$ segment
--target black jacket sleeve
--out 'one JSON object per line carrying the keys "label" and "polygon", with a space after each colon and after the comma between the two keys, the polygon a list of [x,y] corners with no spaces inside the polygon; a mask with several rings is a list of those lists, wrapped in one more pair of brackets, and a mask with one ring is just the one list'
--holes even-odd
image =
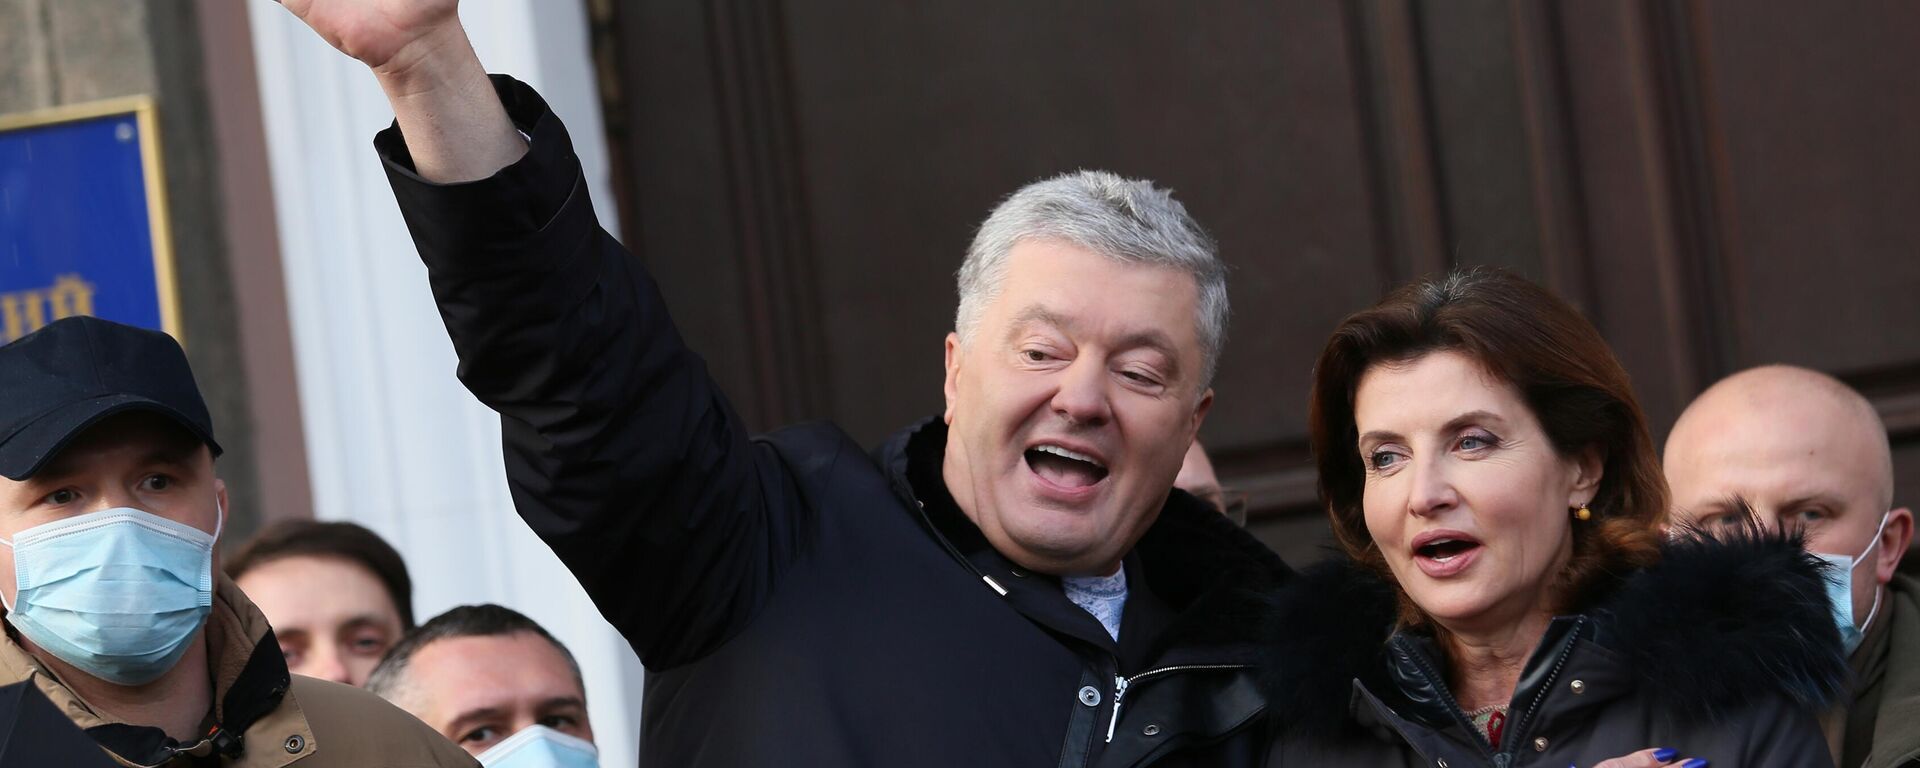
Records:
{"label": "black jacket sleeve", "polygon": [[457,376],[476,397],[501,414],[508,482],[518,512],[566,564],[650,668],[664,669],[708,653],[747,624],[794,550],[807,515],[789,472],[769,447],[750,441],[734,411],[673,325],[654,282],[638,261],[597,224],[578,160],[563,125],[531,87],[497,75],[494,84],[513,121],[531,138],[529,154],[492,177],[471,183],[437,185],[417,177],[397,125],[379,133],[375,141],[460,361]]}

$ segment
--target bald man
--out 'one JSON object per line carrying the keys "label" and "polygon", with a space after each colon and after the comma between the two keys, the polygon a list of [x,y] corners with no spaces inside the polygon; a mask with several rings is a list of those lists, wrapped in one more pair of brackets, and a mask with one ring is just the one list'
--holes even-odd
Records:
{"label": "bald man", "polygon": [[1679,418],[1666,443],[1664,465],[1675,507],[1675,519],[1712,532],[1735,529],[1751,519],[1766,527],[1800,527],[1806,532],[1808,549],[1832,563],[1839,577],[1834,596],[1836,622],[1849,649],[1856,685],[1849,705],[1830,714],[1824,723],[1836,766],[1920,766],[1920,581],[1895,573],[1913,535],[1914,517],[1907,508],[1892,508],[1893,475],[1886,429],[1869,403],[1845,384],[1823,373],[1787,366],[1767,366],[1736,373],[1704,391]]}
{"label": "bald man", "polygon": [[1238,525],[1245,526],[1247,514],[1245,494],[1227,488],[1222,485],[1211,461],[1198,439],[1191,444],[1175,479],[1174,486],[1195,496],[1221,512]]}

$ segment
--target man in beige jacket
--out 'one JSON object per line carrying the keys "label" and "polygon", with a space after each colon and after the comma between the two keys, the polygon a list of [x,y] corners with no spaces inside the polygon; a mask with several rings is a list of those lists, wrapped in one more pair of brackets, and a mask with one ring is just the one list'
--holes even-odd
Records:
{"label": "man in beige jacket", "polygon": [[226,519],[227,495],[212,463],[219,451],[205,406],[179,345],[165,335],[89,317],[64,319],[0,348],[0,596],[7,611],[0,643],[0,685],[29,681],[119,763],[128,766],[278,768],[475,766],[473,759],[412,717],[370,694],[342,685],[291,675],[267,620],[217,567],[213,548]]}

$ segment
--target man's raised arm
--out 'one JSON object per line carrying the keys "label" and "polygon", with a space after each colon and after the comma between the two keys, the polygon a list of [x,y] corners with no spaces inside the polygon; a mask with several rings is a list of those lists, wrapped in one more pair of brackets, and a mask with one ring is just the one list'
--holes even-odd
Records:
{"label": "man's raised arm", "polygon": [[336,48],[370,67],[388,98],[413,161],[416,174],[437,184],[485,179],[523,156],[527,145],[509,119],[457,16],[458,0],[283,0],[283,5]]}
{"label": "man's raised arm", "polygon": [[798,495],[789,472],[771,450],[754,444],[701,361],[682,340],[650,275],[595,219],[584,176],[565,128],[530,87],[484,72],[458,20],[455,0],[286,0],[285,5],[337,48],[371,66],[392,103],[400,132],[383,131],[375,139],[459,361],[458,377],[479,400],[501,414],[507,480],[517,512],[563,561],[650,667],[657,669],[704,655],[747,626],[817,519]]}

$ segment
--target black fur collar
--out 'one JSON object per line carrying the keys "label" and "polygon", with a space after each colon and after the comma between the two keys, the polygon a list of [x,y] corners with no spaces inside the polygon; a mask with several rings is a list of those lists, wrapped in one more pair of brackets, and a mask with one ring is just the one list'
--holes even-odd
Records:
{"label": "black fur collar", "polygon": [[[1660,689],[1659,701],[1682,721],[1714,720],[1760,695],[1777,694],[1816,712],[1824,709],[1846,686],[1848,670],[1825,596],[1821,561],[1804,553],[1798,536],[1750,533],[1716,539],[1692,534],[1665,544],[1659,564],[1628,576],[1590,612],[1593,641],[1617,653],[1647,687]],[[1384,651],[1395,624],[1396,598],[1392,585],[1343,557],[1314,566],[1267,595],[1266,648],[1261,677],[1280,728],[1325,734],[1352,733],[1348,707],[1356,678],[1376,693],[1391,694]]]}

